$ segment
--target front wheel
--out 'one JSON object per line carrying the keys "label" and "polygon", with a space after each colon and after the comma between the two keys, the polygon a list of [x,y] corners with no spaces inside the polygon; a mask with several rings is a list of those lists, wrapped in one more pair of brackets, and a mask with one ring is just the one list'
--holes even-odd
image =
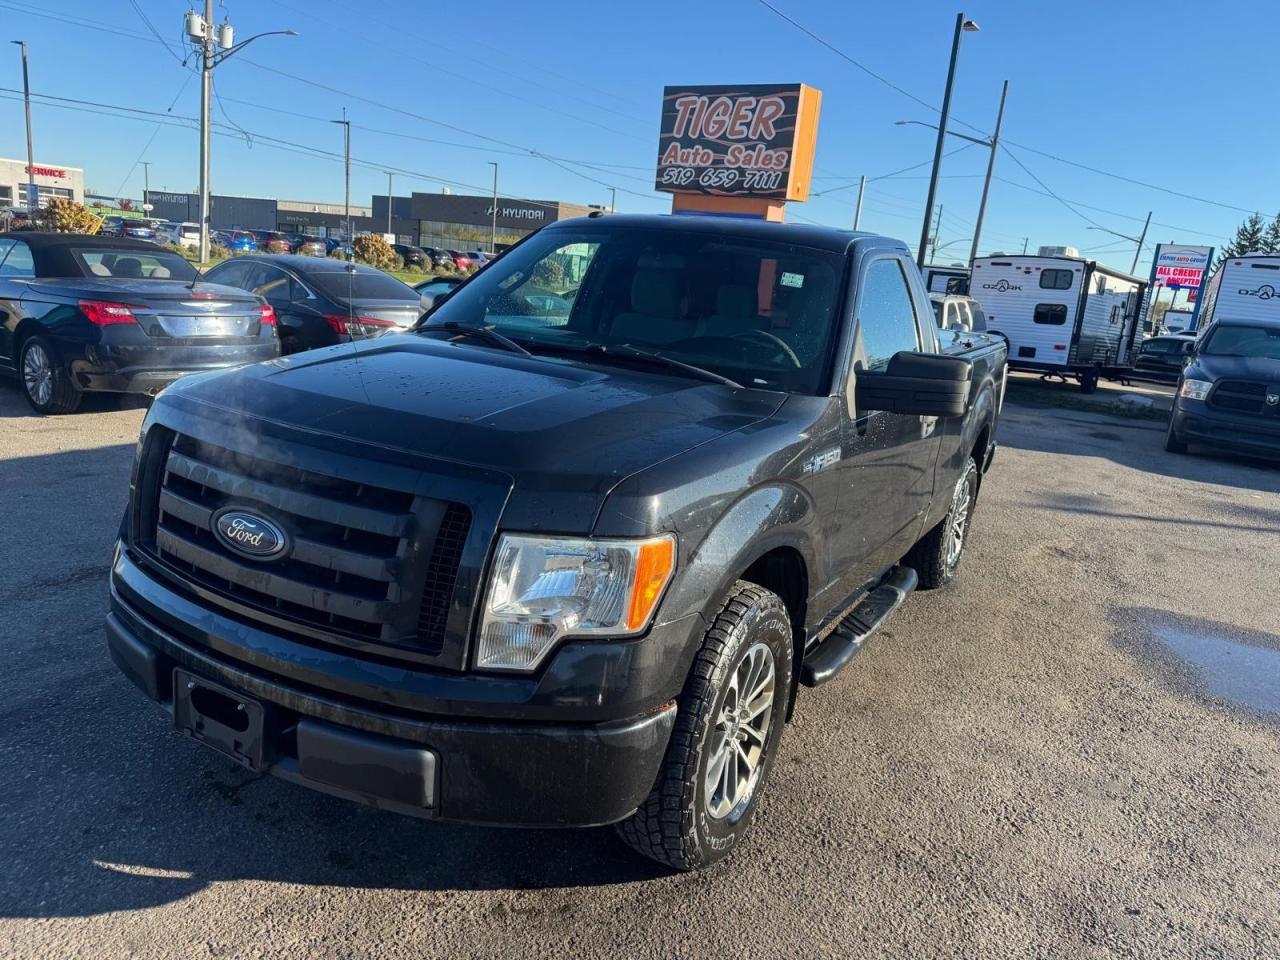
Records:
{"label": "front wheel", "polygon": [[1185,454],[1189,451],[1186,443],[1179,435],[1175,428],[1173,419],[1171,415],[1166,434],[1165,448],[1167,452],[1178,454]]}
{"label": "front wheel", "polygon": [[966,462],[962,473],[953,490],[953,495],[946,516],[914,546],[906,558],[906,564],[917,571],[920,589],[931,589],[947,585],[954,579],[963,556],[964,549],[968,542],[970,526],[977,497],[979,472],[975,461],[971,456]]}
{"label": "front wheel", "polygon": [[1079,381],[1080,389],[1083,394],[1091,394],[1095,393],[1098,387],[1100,378],[1098,371],[1091,371],[1080,375]]}
{"label": "front wheel", "polygon": [[787,610],[776,594],[745,581],[737,581],[707,633],[678,702],[677,720],[659,776],[648,798],[633,815],[616,827],[623,841],[639,853],[678,870],[695,870],[711,865],[735,849],[750,825],[775,755],[784,720],[793,667],[792,634]]}
{"label": "front wheel", "polygon": [[71,380],[68,372],[57,358],[57,353],[44,336],[32,336],[23,342],[19,363],[23,392],[33,409],[40,414],[64,414],[73,412],[80,406],[81,392]]}

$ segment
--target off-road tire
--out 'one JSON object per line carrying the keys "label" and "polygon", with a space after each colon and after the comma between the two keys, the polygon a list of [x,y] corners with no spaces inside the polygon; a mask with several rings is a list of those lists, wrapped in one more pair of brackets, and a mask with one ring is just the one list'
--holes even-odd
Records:
{"label": "off-road tire", "polygon": [[[933,589],[945,586],[955,579],[968,540],[979,487],[979,474],[976,462],[970,456],[954,489],[947,513],[941,521],[916,543],[905,559],[905,563],[917,572],[919,589]],[[949,533],[953,530],[957,513],[965,499],[966,483],[968,487],[967,510],[959,554],[950,556],[951,540]]]}
{"label": "off-road tire", "polygon": [[[83,393],[71,380],[68,372],[58,358],[58,353],[46,337],[34,334],[23,341],[19,353],[18,373],[21,389],[28,402],[37,413],[48,415],[70,414],[79,408]],[[46,362],[51,380],[48,399],[38,399],[33,394],[27,379],[27,363],[36,350],[42,352]]]}
{"label": "off-road tire", "polygon": [[1188,454],[1188,446],[1186,442],[1180,438],[1175,430],[1172,417],[1171,416],[1167,429],[1165,444],[1165,451],[1177,454]]}
{"label": "off-road tire", "polygon": [[[682,872],[704,868],[728,855],[737,847],[752,821],[777,751],[777,745],[785,719],[793,669],[793,642],[789,614],[779,597],[761,586],[737,580],[709,628],[678,701],[677,719],[660,772],[650,795],[632,815],[615,827],[622,840],[636,852]],[[772,714],[754,784],[741,814],[718,820],[708,814],[705,793],[706,766],[713,744],[717,722],[731,678],[745,656],[761,641],[772,651],[775,674]]]}

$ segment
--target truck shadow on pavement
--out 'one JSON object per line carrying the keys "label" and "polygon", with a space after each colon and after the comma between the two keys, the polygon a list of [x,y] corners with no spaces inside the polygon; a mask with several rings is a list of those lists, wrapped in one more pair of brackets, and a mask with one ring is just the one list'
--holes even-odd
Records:
{"label": "truck shadow on pavement", "polygon": [[1073,411],[1069,412],[1009,403],[1006,407],[996,438],[1001,446],[1043,453],[1106,458],[1121,466],[1167,477],[1280,494],[1280,462],[1246,457],[1224,452],[1193,449],[1191,454],[1172,454],[1163,449],[1166,429],[1163,424],[1106,415]]}

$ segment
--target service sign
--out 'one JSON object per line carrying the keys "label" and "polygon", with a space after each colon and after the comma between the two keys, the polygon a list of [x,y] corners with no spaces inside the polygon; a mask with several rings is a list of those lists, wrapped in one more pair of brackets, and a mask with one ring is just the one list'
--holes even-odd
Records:
{"label": "service sign", "polygon": [[1195,246],[1176,244],[1159,244],[1156,251],[1154,269],[1154,281],[1156,285],[1177,289],[1198,289],[1208,268],[1212,253],[1212,248],[1207,246]]}
{"label": "service sign", "polygon": [[779,85],[751,84],[741,85],[665,87],[655,188],[660,191],[784,200],[804,200],[809,192],[821,92],[802,84]]}

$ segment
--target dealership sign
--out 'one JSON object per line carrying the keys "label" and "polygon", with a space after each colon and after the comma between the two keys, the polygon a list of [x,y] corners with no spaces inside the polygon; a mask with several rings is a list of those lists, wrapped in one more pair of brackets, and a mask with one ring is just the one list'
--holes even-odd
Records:
{"label": "dealership sign", "polygon": [[1154,281],[1157,286],[1164,286],[1176,289],[1196,289],[1200,287],[1212,255],[1212,248],[1207,246],[1194,246],[1174,244],[1161,244],[1157,246],[1154,267]]}
{"label": "dealership sign", "polygon": [[45,166],[33,166],[29,165],[25,167],[25,172],[30,175],[37,176],[44,176],[58,179],[62,179],[66,177],[66,170],[62,169]]}
{"label": "dealership sign", "polygon": [[804,200],[808,195],[821,93],[805,84],[775,85],[734,85],[665,87],[664,94],[655,189],[668,192],[784,200]]}

